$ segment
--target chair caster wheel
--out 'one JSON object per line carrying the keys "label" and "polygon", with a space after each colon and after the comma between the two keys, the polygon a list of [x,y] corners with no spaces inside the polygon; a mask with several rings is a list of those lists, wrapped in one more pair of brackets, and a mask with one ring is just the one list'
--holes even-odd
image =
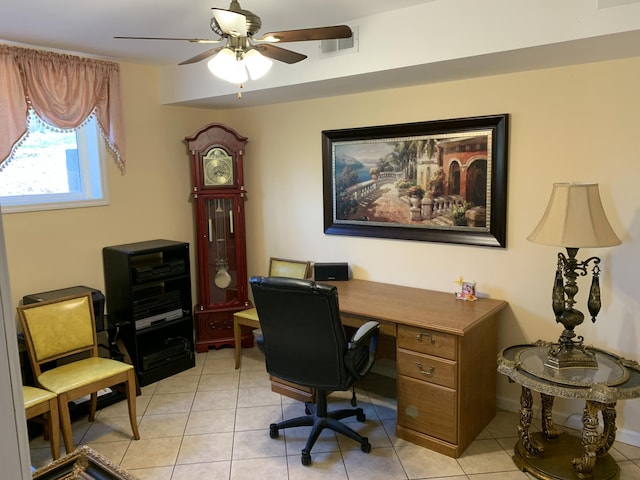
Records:
{"label": "chair caster wheel", "polygon": [[357,411],[356,418],[358,422],[363,423],[366,421],[366,416],[363,410],[364,409],[357,409]]}
{"label": "chair caster wheel", "polygon": [[269,431],[269,435],[271,439],[275,439],[279,437],[279,433],[278,428],[276,424],[270,424]]}
{"label": "chair caster wheel", "polygon": [[301,461],[302,465],[307,466],[311,464],[311,457],[310,453],[303,451],[301,457]]}
{"label": "chair caster wheel", "polygon": [[363,438],[363,442],[361,445],[361,451],[365,453],[370,453],[371,449],[371,444],[369,443],[367,438],[365,438],[364,440]]}

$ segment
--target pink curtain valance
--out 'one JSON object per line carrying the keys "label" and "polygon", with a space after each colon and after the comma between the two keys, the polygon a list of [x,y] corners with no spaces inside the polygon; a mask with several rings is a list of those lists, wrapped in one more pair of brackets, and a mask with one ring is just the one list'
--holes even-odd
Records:
{"label": "pink curtain valance", "polygon": [[95,114],[101,131],[110,149],[114,152],[118,166],[123,173],[125,169],[125,141],[119,75],[119,67],[117,63],[19,47],[0,45],[0,164],[8,158],[12,150],[27,131],[27,115],[29,106],[47,123],[63,130],[80,128],[89,115]]}

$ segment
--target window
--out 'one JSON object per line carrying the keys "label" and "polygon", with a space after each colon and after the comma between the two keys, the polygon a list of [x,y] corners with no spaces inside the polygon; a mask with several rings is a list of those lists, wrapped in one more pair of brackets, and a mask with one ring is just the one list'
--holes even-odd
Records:
{"label": "window", "polygon": [[34,112],[30,110],[28,124],[28,135],[15,149],[11,158],[0,172],[0,204],[4,213],[103,205],[107,204],[106,174],[104,170],[106,147],[94,115],[78,130],[59,130],[49,126],[37,117]]}

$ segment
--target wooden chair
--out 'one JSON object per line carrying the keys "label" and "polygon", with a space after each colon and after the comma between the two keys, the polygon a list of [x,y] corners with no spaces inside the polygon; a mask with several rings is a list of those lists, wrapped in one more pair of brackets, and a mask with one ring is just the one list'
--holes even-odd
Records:
{"label": "wooden chair", "polygon": [[[66,453],[74,451],[68,402],[90,394],[89,422],[94,420],[97,404],[97,391],[120,384],[125,385],[131,427],[135,440],[140,439],[136,416],[136,386],[135,373],[132,366],[116,360],[99,357],[91,293],[80,296],[66,297],[42,302],[19,306],[18,311],[35,379],[39,386],[56,394],[61,427]],[[55,365],[48,369],[49,365]]]}
{"label": "wooden chair", "polygon": [[60,458],[60,451],[59,438],[60,434],[59,421],[59,413],[56,394],[52,392],[35,387],[29,386],[23,386],[23,395],[26,418],[28,420],[41,415],[46,416],[47,428],[45,438],[48,434],[52,456],[54,460]]}
{"label": "wooden chair", "polygon": [[[306,261],[291,260],[271,257],[269,267],[269,276],[285,277],[301,279],[306,279],[311,277],[311,262]],[[241,326],[247,326],[256,329],[260,328],[259,319],[255,308],[251,308],[234,314],[234,320],[233,324],[234,328],[235,356],[235,369],[240,368],[242,350],[241,337],[242,333]]]}
{"label": "wooden chair", "polygon": [[311,263],[308,261],[302,261],[282,259],[270,257],[269,276],[276,277],[284,277],[300,279],[306,279],[311,277]]}

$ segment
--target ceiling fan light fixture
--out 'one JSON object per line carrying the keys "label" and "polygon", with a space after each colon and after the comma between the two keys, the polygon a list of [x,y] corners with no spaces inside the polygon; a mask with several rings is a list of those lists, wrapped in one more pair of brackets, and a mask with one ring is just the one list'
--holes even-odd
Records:
{"label": "ceiling fan light fixture", "polygon": [[273,60],[289,64],[294,64],[308,58],[306,55],[274,45],[274,43],[299,42],[333,39],[346,39],[354,36],[350,26],[344,25],[297,29],[266,33],[261,39],[256,37],[262,26],[262,19],[253,12],[241,8],[238,0],[231,0],[229,9],[211,8],[210,29],[220,37],[216,39],[197,38],[145,37],[115,37],[113,38],[151,40],[178,40],[201,44],[223,44],[219,47],[209,49],[179,63],[179,65],[193,64],[208,59],[208,67],[212,74],[221,79],[240,86],[250,78],[254,80],[262,78],[272,67]]}
{"label": "ceiling fan light fixture", "polygon": [[211,72],[212,73],[219,78],[234,84],[241,84],[247,81],[248,77],[246,69],[243,63],[237,59],[234,51],[229,48],[224,48],[208,62],[208,67]]}
{"label": "ceiling fan light fixture", "polygon": [[270,69],[273,63],[271,60],[261,54],[261,53],[254,49],[251,49],[245,53],[242,61],[247,70],[252,80],[256,80],[264,76]]}
{"label": "ceiling fan light fixture", "polygon": [[[245,15],[232,11],[215,8],[212,8],[213,20],[222,33],[225,33],[234,36],[240,37],[247,36],[247,23]],[[212,25],[212,29],[218,33],[213,24]]]}

